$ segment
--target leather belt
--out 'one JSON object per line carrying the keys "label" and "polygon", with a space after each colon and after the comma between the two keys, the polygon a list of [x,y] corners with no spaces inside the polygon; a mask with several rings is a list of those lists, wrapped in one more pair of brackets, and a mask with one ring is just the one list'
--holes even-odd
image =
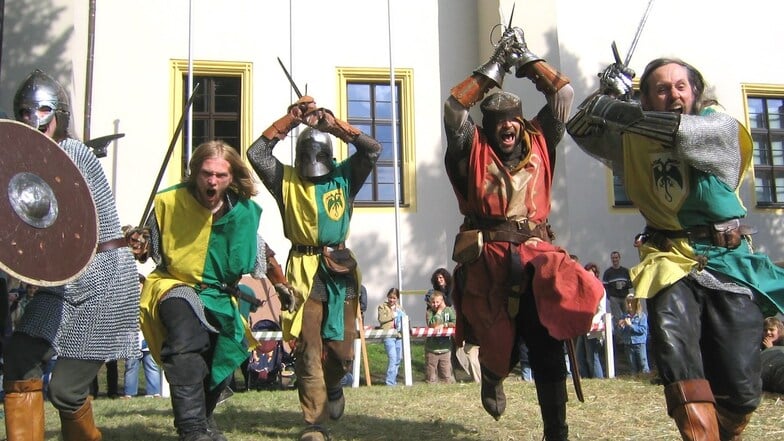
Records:
{"label": "leather belt", "polygon": [[322,246],[304,245],[292,245],[291,249],[296,252],[309,255],[316,255],[322,253]]}
{"label": "leather belt", "polygon": [[741,225],[739,219],[730,219],[730,220],[715,224],[693,226],[682,230],[661,230],[646,226],[645,230],[641,237],[642,241],[651,240],[654,245],[661,250],[668,251],[672,249],[672,243],[668,240],[679,238],[694,241],[706,241],[715,246],[723,247],[731,249],[737,248],[740,244],[743,237],[755,233],[755,229],[746,225]]}
{"label": "leather belt", "polygon": [[96,253],[99,253],[128,246],[127,241],[123,238],[118,238],[97,244]]}

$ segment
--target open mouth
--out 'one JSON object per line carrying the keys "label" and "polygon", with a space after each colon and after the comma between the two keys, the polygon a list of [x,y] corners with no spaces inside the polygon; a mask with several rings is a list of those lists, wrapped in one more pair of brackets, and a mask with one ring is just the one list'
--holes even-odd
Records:
{"label": "open mouth", "polygon": [[505,130],[500,133],[500,141],[505,144],[509,144],[514,143],[515,137],[515,132],[512,130]]}
{"label": "open mouth", "polygon": [[206,191],[206,195],[211,198],[215,196],[217,193],[218,192],[214,189],[207,189]]}

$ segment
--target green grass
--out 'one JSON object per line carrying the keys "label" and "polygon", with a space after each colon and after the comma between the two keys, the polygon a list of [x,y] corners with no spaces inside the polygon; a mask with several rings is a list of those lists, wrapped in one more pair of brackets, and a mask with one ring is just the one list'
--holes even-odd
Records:
{"label": "green grass", "polygon": [[[428,385],[424,383],[422,344],[415,344],[413,357],[414,386],[382,386],[386,362],[383,345],[379,342],[367,345],[373,386],[355,388],[346,388],[346,413],[340,421],[326,423],[334,440],[369,441],[396,440],[521,441],[541,441],[542,431],[534,384],[519,381],[519,374],[512,375],[504,382],[508,400],[507,411],[500,421],[495,421],[483,411],[479,399],[479,385],[463,381],[450,385]],[[675,424],[666,415],[662,387],[651,384],[649,376],[626,377],[607,380],[583,379],[585,403],[577,401],[570,384],[567,414],[571,440],[680,440]],[[216,420],[230,441],[296,440],[304,426],[296,390],[239,392],[217,408]],[[176,441],[169,399],[137,398],[130,400],[112,400],[102,396],[94,402],[94,412],[105,441]],[[762,403],[744,434],[746,441],[784,439],[784,395],[764,394]],[[59,419],[52,405],[46,402],[46,440],[59,440]],[[0,431],[0,439],[4,438],[4,426]]]}

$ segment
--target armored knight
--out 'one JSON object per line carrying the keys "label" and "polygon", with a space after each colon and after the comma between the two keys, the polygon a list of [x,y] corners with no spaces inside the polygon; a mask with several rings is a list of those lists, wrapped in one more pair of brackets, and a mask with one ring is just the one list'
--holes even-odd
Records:
{"label": "armored knight", "polygon": [[[296,339],[295,349],[297,385],[304,419],[308,426],[301,435],[301,441],[315,441],[328,439],[327,430],[322,425],[327,419],[338,420],[343,414],[345,400],[340,382],[350,366],[353,358],[353,341],[355,333],[355,319],[358,309],[357,297],[361,282],[358,269],[350,251],[345,247],[354,199],[372,170],[381,152],[381,145],[374,139],[335,117],[326,109],[318,109],[312,97],[304,96],[289,108],[287,114],[272,124],[253,144],[247,154],[252,166],[277,202],[283,221],[285,235],[292,243],[287,266],[287,278],[295,288],[305,296],[305,302],[294,313],[283,313],[284,339]],[[303,122],[310,126],[298,134],[294,167],[284,165],[272,155],[272,150],[290,131]],[[356,152],[344,161],[334,162],[330,134],[356,146]],[[342,263],[333,266],[335,255],[342,255]]]}
{"label": "armored knight", "polygon": [[[464,340],[478,342],[481,371],[481,401],[485,411],[498,420],[507,407],[503,383],[519,355],[517,339],[522,337],[528,346],[546,440],[567,440],[566,405],[567,398],[564,341],[587,332],[603,290],[601,283],[571,258],[565,250],[551,244],[552,236],[548,224],[553,171],[557,146],[564,134],[564,122],[570,110],[574,93],[568,79],[528,49],[522,29],[510,27],[506,30],[491,59],[453,89],[444,106],[444,122],[447,136],[446,169],[464,219],[455,242],[453,257],[457,262],[453,295],[458,317],[457,328],[458,345]],[[517,77],[528,77],[546,97],[547,103],[532,120],[525,120],[520,97],[502,90],[481,100],[492,87],[501,87],[504,77],[514,67]],[[480,100],[483,118],[481,127],[470,118],[469,109]]]}
{"label": "armored knight", "polygon": [[750,237],[752,229],[740,223],[746,212],[737,192],[752,157],[752,138],[739,121],[724,112],[716,100],[707,96],[702,74],[690,64],[678,59],[659,58],[649,63],[640,79],[640,103],[620,98],[630,96],[633,72],[623,65],[613,64],[600,74],[601,88],[589,97],[567,124],[568,131],[582,149],[611,167],[623,180],[627,194],[646,220],[645,230],[636,238],[642,262],[629,270],[637,298],[646,299],[655,360],[664,384],[667,409],[685,440],[738,440],[759,403],[761,391],[759,342],[762,305],[768,316],[784,309],[784,271],[763,254],[752,251]]}
{"label": "armored knight", "polygon": [[[26,311],[9,342],[5,354],[4,377],[6,433],[9,441],[40,441],[44,439],[44,420],[42,366],[55,355],[59,357],[49,384],[49,398],[59,412],[63,439],[67,441],[101,440],[101,434],[94,424],[91,403],[88,393],[90,384],[105,361],[139,356],[138,341],[139,288],[136,265],[122,234],[113,194],[96,156],[81,142],[68,136],[70,108],[67,94],[60,84],[40,70],[35,70],[20,86],[14,98],[14,113],[17,119],[44,133],[58,143],[78,168],[87,184],[97,211],[98,243],[94,258],[79,277],[65,285],[42,287],[27,307]],[[57,265],[58,259],[69,259],[67,255],[42,254],[39,259],[49,265]],[[79,235],[80,231],[66,231],[62,236]]]}

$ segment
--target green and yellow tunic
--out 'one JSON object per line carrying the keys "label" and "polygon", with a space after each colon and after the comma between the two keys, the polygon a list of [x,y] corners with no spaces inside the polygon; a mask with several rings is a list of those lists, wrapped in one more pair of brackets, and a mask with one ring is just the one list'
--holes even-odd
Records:
{"label": "green and yellow tunic", "polygon": [[158,315],[158,305],[172,288],[185,285],[196,290],[208,314],[215,319],[219,331],[211,367],[211,382],[214,387],[229,375],[245,360],[256,341],[252,336],[247,322],[240,313],[236,299],[215,288],[223,283],[234,284],[244,275],[253,272],[257,257],[257,238],[261,207],[251,200],[239,199],[224,216],[213,222],[213,213],[201,205],[190,193],[182,183],[160,192],[156,197],[154,210],[160,233],[162,261],[158,268],[148,276],[142,291],[141,304],[141,327],[154,358],[160,364],[160,352],[165,336],[165,329]]}

